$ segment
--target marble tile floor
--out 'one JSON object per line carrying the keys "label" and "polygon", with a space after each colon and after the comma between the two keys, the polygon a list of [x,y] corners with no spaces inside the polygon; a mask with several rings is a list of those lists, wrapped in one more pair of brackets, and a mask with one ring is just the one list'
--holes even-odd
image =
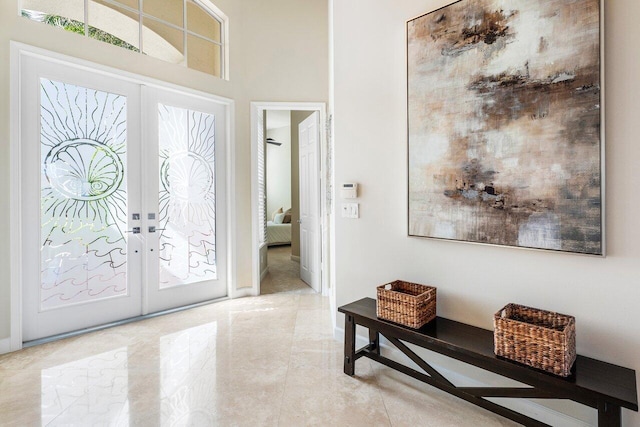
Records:
{"label": "marble tile floor", "polygon": [[286,293],[311,294],[315,291],[300,279],[300,263],[291,260],[291,245],[284,245],[282,246],[273,246],[268,249],[267,257],[268,261],[269,271],[261,283],[261,294]]}
{"label": "marble tile floor", "polygon": [[341,426],[510,426],[515,424],[366,359],[356,362],[356,377],[342,374],[342,343],[334,340],[328,299],[302,288],[254,297],[229,300],[25,349],[19,352],[0,356],[0,426]]}

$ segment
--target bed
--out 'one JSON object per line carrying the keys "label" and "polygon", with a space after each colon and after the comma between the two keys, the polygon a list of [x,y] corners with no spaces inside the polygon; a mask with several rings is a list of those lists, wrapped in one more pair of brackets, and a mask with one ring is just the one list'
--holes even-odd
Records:
{"label": "bed", "polygon": [[267,242],[268,246],[291,244],[291,223],[277,224],[272,221],[267,221]]}

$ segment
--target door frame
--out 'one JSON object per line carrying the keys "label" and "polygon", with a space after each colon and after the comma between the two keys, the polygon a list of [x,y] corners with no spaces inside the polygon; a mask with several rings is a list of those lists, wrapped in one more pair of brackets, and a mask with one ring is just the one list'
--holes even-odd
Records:
{"label": "door frame", "polygon": [[[235,102],[231,99],[184,87],[159,80],[54,52],[11,40],[10,45],[10,173],[10,245],[11,249],[10,259],[10,351],[17,351],[23,348],[22,319],[22,271],[23,265],[21,228],[22,230],[21,162],[22,158],[20,125],[21,121],[20,104],[22,58],[29,56],[63,64],[72,67],[142,85],[180,93],[219,103],[225,108],[226,122],[226,132],[224,141],[226,145],[226,175],[227,255],[227,295],[231,298],[238,296],[237,290],[233,288],[237,275],[235,259],[236,244],[235,239],[236,217],[235,213],[236,209],[229,196],[235,193],[235,155],[234,151],[235,131]],[[143,286],[143,305],[145,300],[145,291]]]}
{"label": "door frame", "polygon": [[252,218],[252,280],[251,295],[260,295],[260,283],[261,279],[260,264],[260,251],[262,247],[259,240],[258,193],[259,189],[258,180],[258,152],[261,141],[259,141],[258,118],[267,110],[289,110],[319,112],[319,126],[320,136],[319,140],[320,178],[320,191],[319,216],[322,220],[319,245],[321,250],[321,292],[323,296],[329,296],[335,291],[330,281],[330,274],[333,262],[329,248],[331,231],[330,226],[330,200],[331,196],[327,191],[331,191],[329,174],[332,169],[327,131],[327,121],[326,104],[319,102],[251,102],[251,196]]}

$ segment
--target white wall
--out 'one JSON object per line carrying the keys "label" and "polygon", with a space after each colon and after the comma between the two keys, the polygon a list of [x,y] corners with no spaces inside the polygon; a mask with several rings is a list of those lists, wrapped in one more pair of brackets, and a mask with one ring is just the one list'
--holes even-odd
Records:
{"label": "white wall", "polygon": [[[267,215],[270,220],[273,212],[281,208],[285,211],[291,207],[292,200],[291,185],[291,138],[290,125],[267,130],[267,137],[272,138],[276,141],[282,143],[282,145],[267,144]],[[268,122],[269,112],[267,112],[267,124]]]}
{"label": "white wall", "polygon": [[10,275],[9,255],[11,248],[9,242],[9,157],[10,80],[9,41],[15,40],[57,52],[222,96],[235,99],[235,143],[232,148],[235,156],[235,192],[230,199],[235,203],[237,288],[248,288],[252,286],[251,250],[251,204],[250,101],[324,102],[328,101],[328,13],[327,0],[213,0],[230,19],[230,81],[224,81],[208,75],[174,65],[19,17],[18,0],[3,0],[0,5],[0,340],[10,335],[9,281]]}
{"label": "white wall", "polygon": [[[637,19],[640,15],[640,2],[633,0],[606,1],[606,161],[607,257],[603,258],[459,243],[407,237],[407,170],[405,21],[448,4],[450,0],[376,0],[375,7],[367,0],[334,1],[334,80],[335,169],[336,183],[355,181],[362,185],[359,199],[361,220],[336,218],[336,285],[338,306],[366,296],[375,297],[375,286],[398,278],[438,286],[438,315],[491,329],[493,313],[510,301],[575,315],[577,322],[577,347],[580,354],[640,370],[640,224],[637,219],[640,211],[640,198],[636,197],[635,183],[640,182],[640,146],[637,135],[637,124],[640,114],[640,58],[636,43],[640,36]],[[623,410],[624,426],[639,426],[640,418],[637,413]]]}

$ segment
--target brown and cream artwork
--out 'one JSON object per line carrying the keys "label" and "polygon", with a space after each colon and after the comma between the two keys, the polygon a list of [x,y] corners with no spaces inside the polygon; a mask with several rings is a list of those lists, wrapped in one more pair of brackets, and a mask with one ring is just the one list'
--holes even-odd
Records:
{"label": "brown and cream artwork", "polygon": [[603,227],[601,108],[600,0],[463,0],[407,22],[409,165],[409,235],[598,255],[603,255]]}

